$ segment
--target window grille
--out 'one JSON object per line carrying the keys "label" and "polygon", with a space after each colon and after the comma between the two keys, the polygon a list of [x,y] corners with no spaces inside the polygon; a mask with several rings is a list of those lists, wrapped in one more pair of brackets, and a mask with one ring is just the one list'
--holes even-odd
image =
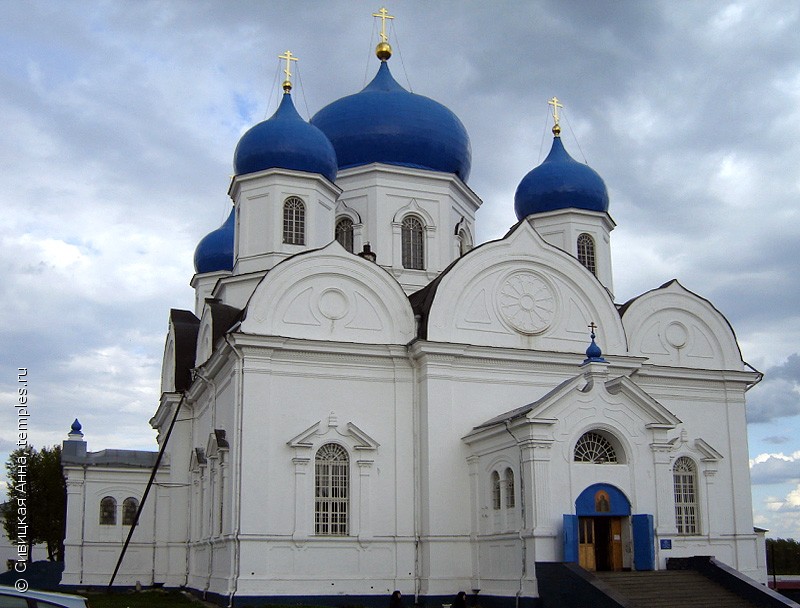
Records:
{"label": "window grille", "polygon": [[591,431],[581,436],[576,445],[574,455],[574,461],[579,462],[598,464],[613,463],[617,463],[617,456],[614,448],[608,439],[599,433]]}
{"label": "window grille", "polygon": [[501,485],[499,473],[497,471],[493,471],[491,476],[492,486],[492,505],[494,510],[499,510],[501,507]]}
{"label": "window grille", "polygon": [[673,471],[676,525],[678,534],[690,535],[699,533],[697,506],[696,473],[695,463],[689,457],[681,457],[676,460]]}
{"label": "window grille", "polygon": [[578,261],[594,274],[596,275],[596,267],[595,244],[593,239],[589,234],[583,233],[579,235],[577,242]]}
{"label": "window grille", "polygon": [[324,444],[317,453],[315,460],[315,535],[348,535],[349,463],[348,454],[341,446],[334,444]]}
{"label": "window grille", "polygon": [[507,468],[505,472],[505,487],[506,491],[505,500],[505,504],[506,508],[514,508],[515,506],[514,474],[511,468]]}
{"label": "window grille", "polygon": [[100,512],[99,521],[100,525],[116,525],[116,515],[117,505],[116,501],[113,497],[107,496],[100,501]]}
{"label": "window grille", "polygon": [[122,521],[123,525],[132,526],[134,523],[139,504],[138,500],[133,497],[128,497],[123,502],[123,510]]}
{"label": "window grille", "polygon": [[290,197],[284,202],[283,219],[283,242],[288,244],[305,245],[305,207],[303,201],[297,197]]}
{"label": "window grille", "polygon": [[402,223],[401,233],[402,249],[402,263],[404,268],[409,269],[424,269],[424,227],[422,222],[416,217],[410,216],[404,219]]}
{"label": "window grille", "polygon": [[345,217],[337,221],[335,228],[335,238],[348,252],[353,253],[354,249],[353,240],[353,221],[349,218]]}

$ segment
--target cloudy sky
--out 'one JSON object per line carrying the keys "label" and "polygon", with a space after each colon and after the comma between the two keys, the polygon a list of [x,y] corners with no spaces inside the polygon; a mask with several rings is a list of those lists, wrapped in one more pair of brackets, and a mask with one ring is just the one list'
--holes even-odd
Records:
{"label": "cloudy sky", "polygon": [[[26,368],[31,401],[31,437],[35,447],[60,443],[75,416],[82,421],[90,449],[113,447],[154,449],[154,438],[147,422],[157,406],[160,368],[169,307],[192,309],[192,254],[197,241],[226,218],[232,153],[242,132],[274,111],[280,91],[278,55],[288,48],[301,59],[294,103],[306,118],[337,98],[360,90],[376,70],[374,13],[381,5],[361,1],[317,2],[277,1],[0,2],[0,293],[1,371],[0,458],[14,446],[17,368]],[[575,159],[585,160],[603,176],[610,191],[616,299],[620,302],[672,279],[708,298],[732,321],[746,360],[767,375],[749,394],[749,435],[756,521],[774,536],[800,538],[800,285],[796,265],[800,252],[800,4],[781,0],[705,1],[399,1],[387,5],[394,19],[392,69],[399,82],[450,107],[463,121],[473,141],[473,170],[468,184],[485,202],[479,214],[478,241],[499,237],[514,223],[513,195],[519,181],[549,150],[548,99],[555,95],[564,102],[563,140]]]}

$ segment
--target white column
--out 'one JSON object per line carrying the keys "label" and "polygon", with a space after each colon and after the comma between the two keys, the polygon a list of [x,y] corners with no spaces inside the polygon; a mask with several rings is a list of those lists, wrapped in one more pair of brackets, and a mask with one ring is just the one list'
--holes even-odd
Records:
{"label": "white column", "polygon": [[293,536],[293,540],[298,541],[304,541],[310,536],[312,531],[310,518],[307,507],[308,503],[307,492],[307,480],[306,476],[310,459],[307,457],[296,457],[291,460],[295,466],[294,477],[295,511],[295,518]]}

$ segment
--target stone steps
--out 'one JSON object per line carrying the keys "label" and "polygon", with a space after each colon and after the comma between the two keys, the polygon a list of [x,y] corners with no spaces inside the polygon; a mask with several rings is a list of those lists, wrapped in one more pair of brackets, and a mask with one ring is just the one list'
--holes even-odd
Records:
{"label": "stone steps", "polygon": [[698,572],[689,570],[663,570],[648,572],[597,572],[595,576],[628,600],[637,608],[750,608],[757,605],[746,600],[707,578]]}

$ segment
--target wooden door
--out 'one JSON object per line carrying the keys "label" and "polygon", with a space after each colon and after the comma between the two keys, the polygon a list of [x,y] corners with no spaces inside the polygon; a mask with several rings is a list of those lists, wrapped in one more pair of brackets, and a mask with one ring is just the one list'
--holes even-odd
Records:
{"label": "wooden door", "polygon": [[622,529],[622,519],[618,517],[614,517],[611,521],[611,553],[612,571],[621,571],[623,567]]}
{"label": "wooden door", "polygon": [[596,571],[595,538],[594,519],[590,517],[581,517],[579,520],[579,565],[583,568],[590,571]]}

